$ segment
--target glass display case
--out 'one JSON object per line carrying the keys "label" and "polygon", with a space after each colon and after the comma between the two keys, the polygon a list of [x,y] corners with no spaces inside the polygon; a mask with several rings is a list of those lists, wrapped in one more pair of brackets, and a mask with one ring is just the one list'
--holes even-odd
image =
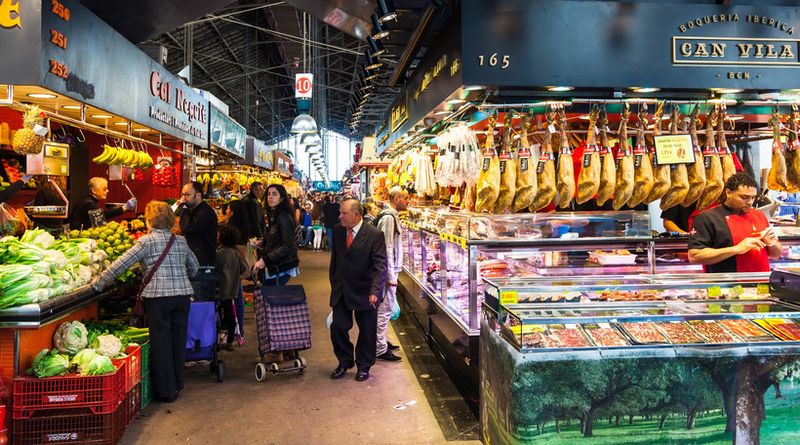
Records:
{"label": "glass display case", "polygon": [[[651,235],[646,212],[607,212],[600,216],[595,212],[503,215],[472,215],[439,210],[426,212],[425,224],[430,225],[432,214],[436,216],[437,233],[411,225],[409,237],[408,255],[414,255],[415,266],[407,271],[427,287],[436,303],[468,334],[477,335],[479,331],[479,313],[484,293],[482,279],[582,276],[634,276],[644,274],[682,274],[703,273],[703,266],[689,263],[685,237],[655,237]],[[800,248],[800,237],[791,235],[781,238],[784,246],[782,258],[771,262],[773,266],[800,265],[800,254],[795,255],[796,248]],[[438,274],[433,281],[421,269]],[[430,254],[435,247],[439,248],[438,256]],[[416,268],[416,258],[420,258],[421,268]],[[422,258],[421,251],[425,251],[425,262]]]}
{"label": "glass display case", "polygon": [[[784,418],[800,409],[798,399],[785,396],[796,387],[795,371],[800,364],[800,305],[777,298],[768,273],[758,274],[703,274],[575,277],[485,280],[486,297],[480,333],[481,425],[486,443],[563,443],[592,442],[593,431],[603,430],[602,438],[614,437],[617,443],[739,443],[738,437],[756,438],[745,443],[793,443],[798,434],[796,423]],[[786,291],[800,291],[784,277]],[[695,428],[702,411],[703,428]]]}
{"label": "glass display case", "polygon": [[493,325],[512,346],[521,351],[534,353],[558,350],[588,351],[603,353],[605,348],[655,348],[666,354],[676,354],[675,349],[686,346],[712,348],[728,347],[781,346],[800,340],[800,306],[771,297],[767,274],[684,275],[683,276],[598,277],[564,278],[554,284],[551,280],[486,280],[486,313],[497,323]]}

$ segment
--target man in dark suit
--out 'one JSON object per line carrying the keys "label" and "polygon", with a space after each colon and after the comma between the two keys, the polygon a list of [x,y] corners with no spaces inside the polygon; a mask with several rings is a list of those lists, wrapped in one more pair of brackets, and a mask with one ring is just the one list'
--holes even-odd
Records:
{"label": "man in dark suit", "polygon": [[[331,295],[330,299],[333,315],[331,327],[331,339],[339,364],[331,375],[332,379],[341,379],[349,369],[357,365],[356,381],[366,381],[369,377],[369,369],[375,363],[377,334],[377,309],[384,294],[387,272],[387,261],[384,235],[378,228],[363,221],[363,208],[357,199],[347,199],[342,204],[339,216],[340,224],[333,228],[333,237],[330,268]],[[349,332],[352,327],[354,313],[359,332],[354,356],[354,349],[349,337]]]}

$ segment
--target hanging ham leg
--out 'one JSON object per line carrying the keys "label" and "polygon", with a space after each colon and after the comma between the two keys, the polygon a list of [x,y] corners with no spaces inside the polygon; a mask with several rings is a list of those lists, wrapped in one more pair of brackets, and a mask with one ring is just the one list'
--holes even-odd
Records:
{"label": "hanging ham leg", "polygon": [[[660,207],[662,210],[666,210],[679,204],[685,199],[689,189],[689,182],[686,165],[682,164],[674,164],[670,166],[670,188],[661,200]],[[672,107],[670,122],[670,134],[676,135],[679,134],[678,123],[680,116],[680,111],[678,106],[673,104]]]}
{"label": "hanging ham leg", "polygon": [[566,130],[567,124],[566,114],[562,106],[559,112],[560,134],[561,146],[558,158],[557,182],[556,187],[557,191],[556,202],[558,208],[567,208],[575,196],[576,189],[572,151]]}
{"label": "hanging ham leg", "polygon": [[499,194],[501,176],[499,159],[495,150],[493,132],[495,128],[495,118],[490,116],[487,131],[485,149],[483,155],[482,164],[477,183],[476,211],[481,212],[487,212],[493,210],[494,206]]}
{"label": "hanging ham leg", "polygon": [[685,198],[681,204],[685,207],[689,207],[692,204],[696,203],[702,194],[706,184],[704,157],[698,141],[697,132],[697,117],[699,110],[696,105],[691,115],[691,120],[689,129],[691,137],[695,159],[694,163],[688,165],[687,170],[689,181],[689,190]]}
{"label": "hanging ham leg", "polygon": [[[654,184],[652,190],[645,200],[645,203],[648,204],[662,198],[669,191],[671,184],[670,165],[659,165],[654,147],[650,155],[654,176]],[[658,103],[654,117],[653,136],[661,136],[661,127],[664,104],[664,101]],[[655,141],[652,146],[655,147]]]}
{"label": "hanging ham leg", "polygon": [[768,176],[768,187],[773,190],[784,191],[788,191],[787,172],[787,165],[780,137],[780,117],[776,106],[773,112],[773,115],[770,121],[773,131],[772,156],[772,164]]}
{"label": "hanging ham leg", "polygon": [[792,105],[792,112],[789,119],[788,143],[786,147],[785,154],[787,166],[787,182],[790,188],[790,192],[796,191],[800,186],[800,150],[800,142],[798,139],[798,130],[800,130],[800,113],[797,105]]}
{"label": "hanging ham leg", "polygon": [[616,181],[613,199],[613,209],[618,210],[624,206],[630,199],[634,190],[634,161],[631,150],[628,143],[627,124],[630,117],[630,109],[629,104],[625,102],[621,117],[618,133],[619,141],[619,146],[616,158]]}
{"label": "hanging ham leg", "polygon": [[736,171],[732,153],[728,145],[725,133],[725,122],[727,118],[726,113],[726,105],[721,104],[717,127],[718,142],[718,152],[721,159],[723,175],[723,183],[727,182],[728,178],[733,175]]}
{"label": "hanging ham leg", "polygon": [[600,185],[601,168],[600,149],[596,143],[598,130],[596,126],[597,120],[599,113],[599,108],[595,107],[591,111],[589,115],[589,123],[587,133],[586,147],[584,153],[581,171],[578,178],[578,187],[576,201],[579,205],[588,201],[597,195]]}
{"label": "hanging ham leg", "polygon": [[517,212],[527,209],[533,202],[536,196],[537,190],[537,178],[536,165],[535,161],[539,158],[538,154],[538,150],[532,150],[528,137],[528,132],[530,128],[530,115],[524,114],[522,120],[522,124],[519,147],[517,153],[516,170],[516,191],[512,205],[512,211]]}
{"label": "hanging ham leg", "polygon": [[516,167],[511,149],[512,119],[512,112],[508,112],[506,116],[504,131],[505,130],[499,154],[500,182],[499,194],[494,206],[493,213],[501,213],[511,208],[516,191]]}
{"label": "hanging ham leg", "polygon": [[600,137],[600,151],[601,165],[600,180],[597,195],[596,202],[598,206],[603,206],[614,194],[616,178],[616,168],[614,156],[608,141],[608,118],[605,110],[601,110],[599,114],[599,123],[601,128]]}
{"label": "hanging ham leg", "polygon": [[634,189],[633,193],[628,201],[628,206],[633,208],[642,203],[649,195],[654,185],[654,179],[651,159],[646,144],[645,133],[647,118],[647,104],[640,104],[638,115],[636,145],[634,149]]}
{"label": "hanging ham leg", "polygon": [[537,211],[546,207],[552,202],[556,195],[555,156],[552,150],[552,135],[555,130],[555,112],[550,111],[547,116],[547,128],[545,132],[541,153],[537,168],[537,176],[538,188],[536,197],[530,208],[531,211]]}
{"label": "hanging ham leg", "polygon": [[704,155],[704,161],[706,180],[706,185],[702,195],[698,200],[697,209],[702,210],[715,203],[719,200],[721,194],[724,186],[722,164],[716,149],[715,144],[714,128],[718,117],[718,111],[716,106],[709,113],[706,119]]}

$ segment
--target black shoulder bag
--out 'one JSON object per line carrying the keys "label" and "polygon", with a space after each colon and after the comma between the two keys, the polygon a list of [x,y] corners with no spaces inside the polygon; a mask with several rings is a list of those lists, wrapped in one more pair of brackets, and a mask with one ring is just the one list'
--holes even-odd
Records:
{"label": "black shoulder bag", "polygon": [[145,288],[149,284],[157,270],[167,255],[175,240],[176,236],[172,234],[163,252],[151,268],[146,277],[144,278],[137,294],[134,308],[134,312],[138,315],[144,315],[143,299],[142,295]]}

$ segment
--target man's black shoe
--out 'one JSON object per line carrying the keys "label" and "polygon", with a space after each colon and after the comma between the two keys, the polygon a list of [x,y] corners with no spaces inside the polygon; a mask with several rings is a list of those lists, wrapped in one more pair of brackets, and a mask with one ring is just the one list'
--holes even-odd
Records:
{"label": "man's black shoe", "polygon": [[391,351],[399,350],[400,348],[400,346],[392,344],[392,343],[387,341],[387,349]]}
{"label": "man's black shoe", "polygon": [[402,358],[396,355],[392,352],[388,350],[386,352],[380,355],[376,356],[377,359],[390,362],[398,362],[402,360]]}
{"label": "man's black shoe", "polygon": [[331,375],[331,379],[341,379],[346,373],[349,368],[345,368],[340,366],[335,369]]}
{"label": "man's black shoe", "polygon": [[357,374],[356,372],[355,380],[360,382],[365,381],[369,379],[369,371],[367,370],[358,370]]}

